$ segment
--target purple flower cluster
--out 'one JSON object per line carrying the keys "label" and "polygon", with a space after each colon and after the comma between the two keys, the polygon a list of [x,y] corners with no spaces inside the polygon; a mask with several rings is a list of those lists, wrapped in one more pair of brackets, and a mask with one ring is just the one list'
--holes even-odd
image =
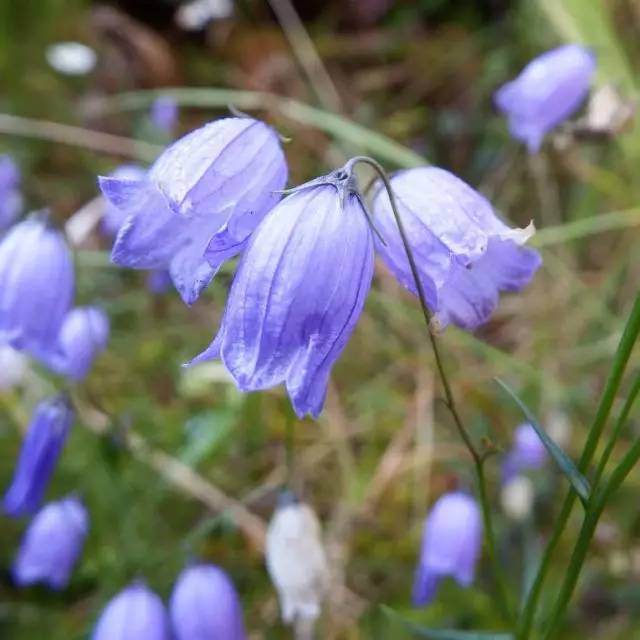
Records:
{"label": "purple flower cluster", "polygon": [[548,455],[547,451],[542,441],[531,424],[527,423],[522,423],[515,429],[512,447],[505,457],[502,466],[502,477],[503,483],[507,483],[517,476],[528,471],[541,469],[546,462]]}
{"label": "purple flower cluster", "polygon": [[178,578],[171,595],[168,615],[161,598],[141,583],[135,583],[118,594],[105,607],[92,633],[92,640],[193,640],[209,640],[215,638],[230,640],[245,640],[246,636],[239,597],[228,575],[220,568],[211,564],[200,564],[185,569]]}

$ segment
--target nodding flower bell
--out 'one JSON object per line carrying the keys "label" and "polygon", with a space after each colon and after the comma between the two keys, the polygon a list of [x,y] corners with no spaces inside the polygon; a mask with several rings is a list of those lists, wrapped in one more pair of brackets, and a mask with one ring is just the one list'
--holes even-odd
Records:
{"label": "nodding flower bell", "polygon": [[193,304],[225,261],[241,252],[252,232],[265,215],[278,201],[287,178],[287,164],[276,132],[261,121],[248,118],[227,118],[210,123],[178,140],[166,149],[141,181],[100,177],[100,188],[108,201],[128,214],[112,249],[112,259],[116,264],[139,269],[168,269],[176,288],[187,304]]}
{"label": "nodding flower bell", "polygon": [[373,276],[374,246],[371,228],[351,172],[343,169],[296,188],[271,211],[254,233],[240,261],[229,295],[219,331],[209,348],[193,361],[220,358],[242,391],[262,390],[285,382],[296,414],[318,416],[323,406],[331,367],[344,349],[362,311]]}
{"label": "nodding flower bell", "polygon": [[503,482],[507,482],[516,476],[526,471],[539,469],[543,467],[547,459],[547,451],[545,446],[532,425],[528,423],[522,423],[516,428],[512,447],[505,457],[502,467],[502,474]]}
{"label": "nodding flower bell", "polygon": [[[453,174],[435,167],[424,167],[402,171],[393,176],[390,181],[414,257],[427,302],[433,313],[434,329],[444,329],[450,322],[465,329],[473,329],[487,321],[498,305],[499,291],[514,291],[525,287],[542,262],[537,251],[522,246],[534,231],[532,225],[525,229],[511,229],[497,217],[491,205],[483,196]],[[384,189],[380,189],[374,200],[374,222],[384,242],[377,241],[377,247],[386,264],[404,286],[415,294],[416,286],[388,196]]]}
{"label": "nodding flower bell", "polygon": [[574,44],[568,44],[548,51],[532,60],[515,79],[502,86],[494,95],[496,105],[508,118],[510,132],[513,137],[526,143],[530,153],[538,151],[547,132],[568,118],[576,111],[587,96],[596,65],[594,55],[587,48]]}
{"label": "nodding flower bell", "polygon": [[10,156],[6,155],[0,155],[0,232],[12,224],[21,211],[23,202],[22,194],[20,188],[21,178],[19,170],[17,166]]}
{"label": "nodding flower bell", "polygon": [[103,610],[91,636],[91,640],[170,640],[171,635],[168,618],[161,598],[141,583],[135,583],[122,591],[111,600]]}
{"label": "nodding flower bell", "polygon": [[64,318],[72,303],[74,288],[74,277],[72,259],[62,233],[49,227],[45,221],[33,217],[14,226],[0,242],[0,343],[6,343],[19,350],[23,350],[47,364],[56,348],[58,335]]}
{"label": "nodding flower bell", "polygon": [[321,612],[321,604],[328,585],[329,573],[327,560],[321,539],[321,528],[315,513],[308,505],[298,502],[291,493],[285,492],[280,496],[278,506],[268,526],[266,544],[266,562],[269,573],[279,596],[282,619],[287,624],[316,621]]}
{"label": "nodding flower bell", "polygon": [[[126,210],[117,206],[106,200],[101,221],[101,230],[106,236],[115,237],[124,223],[128,215]],[[134,164],[123,164],[114,170],[109,177],[117,180],[140,181],[145,179],[147,171],[141,166]]]}
{"label": "nodding flower bell", "polygon": [[40,403],[35,409],[24,440],[11,484],[4,497],[3,508],[8,515],[15,517],[36,511],[39,507],[65,442],[74,417],[74,413],[67,395],[61,394]]}
{"label": "nodding flower bell", "polygon": [[200,564],[185,569],[178,578],[170,598],[169,611],[175,640],[209,640],[215,638],[230,640],[245,640],[247,636],[244,627],[241,604],[237,593],[228,575],[220,568],[211,564]]}
{"label": "nodding flower bell", "polygon": [[96,307],[77,307],[69,312],[66,316],[60,332],[58,350],[60,355],[59,359],[53,366],[56,371],[74,380],[80,380],[86,377],[97,355],[106,348],[109,336],[109,321],[104,311]]}
{"label": "nodding flower bell", "polygon": [[77,498],[69,497],[46,505],[36,514],[27,529],[12,568],[13,579],[20,587],[42,582],[53,589],[62,589],[67,586],[74,568],[80,556],[88,530],[88,517],[85,507]]}
{"label": "nodding flower bell", "polygon": [[166,133],[171,133],[176,125],[178,117],[178,106],[176,100],[169,96],[159,96],[153,103],[151,107],[150,118],[153,125],[159,130]]}
{"label": "nodding flower bell", "polygon": [[413,590],[413,602],[415,606],[423,606],[431,602],[435,596],[440,582],[444,577],[451,576],[463,587],[470,587],[475,575],[475,569],[481,548],[482,536],[482,522],[479,506],[473,498],[463,492],[453,492],[444,495],[437,500],[425,521],[420,555]]}

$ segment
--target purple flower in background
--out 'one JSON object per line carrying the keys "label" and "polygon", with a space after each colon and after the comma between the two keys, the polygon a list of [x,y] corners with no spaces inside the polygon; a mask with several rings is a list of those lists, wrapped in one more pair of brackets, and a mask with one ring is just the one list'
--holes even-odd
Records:
{"label": "purple flower in background", "polygon": [[323,406],[330,370],[346,345],[363,308],[373,275],[374,248],[372,234],[363,205],[357,193],[352,177],[342,169],[298,188],[271,211],[254,233],[242,257],[229,294],[220,329],[213,344],[193,362],[221,358],[240,390],[247,391],[265,389],[284,382],[298,417],[310,414],[317,418]]}
{"label": "purple flower in background", "polygon": [[24,536],[12,568],[12,572],[15,583],[21,587],[37,583],[43,583],[54,589],[62,589],[67,586],[73,570],[80,556],[88,530],[88,516],[85,508],[79,500],[72,496],[46,505],[33,518]]}
{"label": "purple flower in background", "polygon": [[587,95],[596,64],[593,54],[587,49],[579,45],[569,44],[547,51],[530,62],[515,79],[502,86],[494,95],[496,106],[508,117],[510,131],[513,137],[526,143],[530,153],[538,151],[545,135],[549,131],[569,117],[577,110]]}
{"label": "purple flower in background", "polygon": [[24,350],[47,364],[55,351],[58,335],[64,318],[72,303],[74,287],[74,277],[72,259],[62,233],[49,227],[45,221],[34,217],[15,225],[0,243],[0,343],[5,343],[19,350]]}
{"label": "purple flower in background", "polygon": [[61,394],[40,403],[35,409],[25,437],[11,484],[4,497],[3,509],[9,515],[15,517],[36,511],[40,504],[65,442],[74,417],[74,413],[67,395]]}
{"label": "purple flower in background", "polygon": [[172,285],[172,281],[170,272],[164,269],[151,270],[146,279],[146,287],[149,292],[155,295],[160,295],[166,292]]}
{"label": "purple flower in background", "polygon": [[6,155],[0,155],[0,232],[12,224],[21,211],[23,203],[23,199],[20,189],[21,178],[19,170],[17,166],[10,156]]}
{"label": "purple flower in background", "polygon": [[518,426],[514,433],[514,439],[512,448],[505,457],[502,468],[502,476],[505,483],[521,473],[530,470],[536,470],[543,467],[547,459],[547,451],[542,441],[531,424],[527,423],[523,423]]}
{"label": "purple flower in background", "polygon": [[245,640],[247,636],[245,631],[240,600],[232,582],[223,570],[211,564],[202,564],[185,569],[179,576],[172,593],[169,607],[172,626],[175,640],[209,640],[215,638],[230,640]]}
{"label": "purple flower in background", "polygon": [[136,583],[122,591],[111,600],[103,610],[91,636],[91,640],[170,640],[170,632],[167,614],[161,599],[143,584]]}
{"label": "purple flower in background", "polygon": [[160,96],[152,104],[150,116],[151,121],[156,128],[167,133],[171,133],[176,125],[178,117],[178,106],[174,98],[167,96]]}
{"label": "purple flower in background", "polygon": [[96,356],[106,348],[109,336],[109,321],[104,311],[96,307],[77,307],[69,312],[65,318],[59,337],[58,351],[60,355],[58,361],[53,363],[53,369],[73,380],[80,380],[87,376]]}
{"label": "purple flower in background", "polygon": [[[534,233],[532,225],[526,229],[511,229],[497,217],[491,205],[483,196],[453,174],[439,168],[425,167],[401,171],[390,179],[414,255],[428,304],[433,312],[435,327],[441,329],[452,323],[466,329],[473,329],[487,321],[498,305],[500,291],[516,291],[526,286],[542,262],[537,251],[520,246]],[[403,285],[415,294],[416,287],[386,191],[379,190],[374,201],[375,223],[386,244],[377,241],[377,248],[389,268]]]}
{"label": "purple flower in background", "polygon": [[277,134],[263,122],[247,118],[226,118],[209,124],[185,136],[166,149],[142,180],[125,180],[113,178],[100,178],[101,191],[111,203],[127,213],[127,218],[117,237],[112,254],[113,261],[119,265],[143,269],[169,269],[175,286],[187,304],[192,304],[211,280],[224,261],[242,251],[251,233],[269,210],[278,202],[287,177],[287,166]]}
{"label": "purple flower in background", "polygon": [[[109,237],[115,237],[124,223],[128,215],[126,211],[114,205],[108,199],[105,203],[101,226],[102,232]],[[133,164],[124,164],[114,170],[108,177],[119,180],[126,180],[137,181],[144,180],[146,176],[146,171],[143,167]]]}
{"label": "purple flower in background", "polygon": [[469,587],[474,580],[475,569],[481,548],[482,538],[482,524],[480,510],[475,500],[467,494],[460,492],[453,492],[444,495],[437,500],[425,521],[424,526],[421,551],[413,589],[413,602],[415,606],[424,606],[433,600],[440,582],[444,577],[451,576],[463,587]]}

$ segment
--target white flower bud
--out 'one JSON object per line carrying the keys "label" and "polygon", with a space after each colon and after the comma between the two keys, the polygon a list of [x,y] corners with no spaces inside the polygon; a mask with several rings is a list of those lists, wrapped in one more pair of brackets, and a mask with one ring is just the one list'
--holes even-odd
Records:
{"label": "white flower bud", "polygon": [[328,565],[321,539],[321,528],[316,515],[308,505],[295,502],[290,502],[278,506],[268,527],[266,543],[266,563],[271,578],[278,593],[283,621],[288,624],[301,620],[313,621],[319,617],[321,610],[321,603],[328,583]]}
{"label": "white flower bud", "polygon": [[508,517],[517,521],[523,521],[529,516],[532,510],[534,498],[534,489],[532,481],[527,477],[522,475],[518,475],[505,484],[502,489],[501,496],[501,503],[503,510]]}

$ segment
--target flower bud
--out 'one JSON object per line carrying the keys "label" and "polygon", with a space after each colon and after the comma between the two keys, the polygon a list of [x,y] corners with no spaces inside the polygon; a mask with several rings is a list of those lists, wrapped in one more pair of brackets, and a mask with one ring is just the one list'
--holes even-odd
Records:
{"label": "flower bud", "polygon": [[79,500],[72,496],[46,505],[37,513],[29,525],[12,568],[13,578],[17,585],[24,586],[39,583],[43,583],[54,589],[61,589],[67,586],[72,572],[81,553],[88,530],[88,516],[85,508]]}
{"label": "flower bud", "polygon": [[315,621],[321,613],[321,605],[328,583],[328,566],[322,542],[320,525],[316,516],[308,505],[292,501],[286,493],[268,526],[266,545],[266,562],[269,573],[279,596],[282,618],[285,623],[291,624],[299,620]]}
{"label": "flower bud", "polygon": [[516,521],[523,521],[527,519],[532,511],[534,499],[534,488],[531,479],[523,475],[517,475],[502,486],[500,497],[502,509],[508,517]]}
{"label": "flower bud", "polygon": [[40,403],[35,409],[22,446],[12,482],[5,495],[3,506],[5,512],[9,515],[15,517],[33,512],[39,507],[65,442],[74,417],[74,413],[69,400],[65,393]]}
{"label": "flower bud", "polygon": [[103,610],[91,636],[91,640],[170,640],[170,632],[167,615],[161,599],[143,584],[136,583],[123,590],[110,601]]}
{"label": "flower bud", "polygon": [[0,243],[0,338],[0,343],[7,343],[17,349],[26,351],[46,364],[50,362],[64,318],[72,302],[74,285],[73,266],[70,253],[61,233],[51,228],[42,220],[31,218],[14,226]]}
{"label": "flower bud", "polygon": [[101,309],[94,307],[77,307],[68,313],[62,326],[59,338],[59,345],[60,359],[53,365],[55,370],[71,379],[80,380],[86,377],[96,356],[106,348],[109,336],[109,322],[107,316]]}
{"label": "flower bud", "polygon": [[187,568],[179,576],[172,593],[169,607],[172,626],[175,640],[207,640],[218,638],[228,640],[245,640],[247,636],[245,632],[240,601],[233,584],[227,574],[220,568],[210,564],[203,564]]}
{"label": "flower bud", "polygon": [[425,520],[423,534],[421,551],[413,589],[413,601],[415,606],[423,606],[431,602],[435,596],[440,582],[444,577],[452,576],[460,586],[467,587],[473,582],[477,561],[480,553],[482,540],[482,521],[479,507],[473,498],[463,492],[452,492],[444,495],[438,499]]}

